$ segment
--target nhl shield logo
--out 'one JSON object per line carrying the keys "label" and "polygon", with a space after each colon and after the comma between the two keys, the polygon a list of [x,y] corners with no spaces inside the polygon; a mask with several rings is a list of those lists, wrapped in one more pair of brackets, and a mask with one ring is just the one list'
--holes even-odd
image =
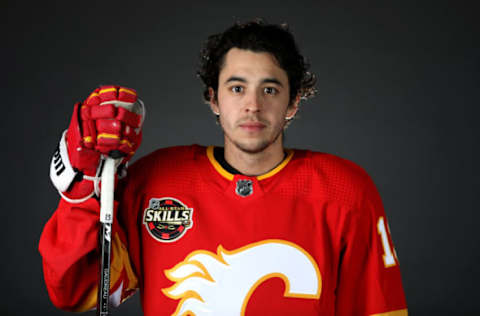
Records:
{"label": "nhl shield logo", "polygon": [[235,191],[237,195],[244,197],[246,197],[252,194],[253,192],[253,188],[252,181],[248,179],[239,179],[236,184],[236,189]]}
{"label": "nhl shield logo", "polygon": [[149,207],[144,211],[143,222],[147,230],[154,239],[161,242],[173,242],[181,238],[193,225],[192,218],[193,208],[190,208],[180,201],[174,198],[166,197],[164,198],[152,198],[149,203]]}

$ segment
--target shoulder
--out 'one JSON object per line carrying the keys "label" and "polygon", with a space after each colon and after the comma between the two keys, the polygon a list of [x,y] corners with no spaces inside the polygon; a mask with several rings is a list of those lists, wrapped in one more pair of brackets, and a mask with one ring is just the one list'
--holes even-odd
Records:
{"label": "shoulder", "polygon": [[357,164],[351,161],[332,154],[305,150],[295,150],[299,164],[299,168],[303,169],[304,173],[308,174],[311,178],[310,182],[315,193],[323,195],[326,199],[357,207],[365,197],[365,192],[374,189],[374,185],[368,173],[361,167]]}
{"label": "shoulder", "polygon": [[161,176],[170,175],[173,173],[182,173],[182,171],[189,171],[197,167],[202,160],[206,160],[206,147],[198,145],[186,145],[184,146],[177,146],[158,149],[135,161],[128,169],[128,173],[129,177],[140,178],[144,180],[154,174]]}
{"label": "shoulder", "polygon": [[164,167],[162,166],[171,167],[177,165],[183,165],[190,162],[192,160],[198,159],[199,155],[206,152],[206,148],[195,144],[193,145],[178,146],[162,148],[156,150],[137,160],[129,169],[152,167]]}
{"label": "shoulder", "polygon": [[370,178],[367,172],[359,165],[349,160],[332,154],[312,151],[308,151],[307,153],[310,157],[312,165],[316,172],[331,180],[347,180],[355,184],[361,184]]}

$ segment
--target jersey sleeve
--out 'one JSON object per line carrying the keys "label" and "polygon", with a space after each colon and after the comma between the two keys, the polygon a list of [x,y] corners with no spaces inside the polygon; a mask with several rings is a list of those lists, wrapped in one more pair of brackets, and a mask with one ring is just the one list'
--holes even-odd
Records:
{"label": "jersey sleeve", "polygon": [[350,213],[342,235],[342,255],[339,270],[339,279],[337,287],[336,315],[343,316],[351,315],[394,316],[404,316],[408,314],[400,273],[399,262],[394,249],[381,199],[376,188],[371,179],[367,176],[358,207],[354,207]]}
{"label": "jersey sleeve", "polygon": [[[43,264],[44,278],[51,301],[56,307],[70,311],[86,311],[95,308],[97,303],[97,292],[99,276],[99,259],[100,255],[99,244],[99,202],[94,198],[78,204],[72,204],[61,199],[57,209],[45,226],[40,239],[39,248]],[[112,226],[111,261],[111,278],[110,301],[114,306],[118,305],[136,291],[138,284],[136,270],[131,263],[127,248],[128,241],[124,230],[117,219]],[[118,203],[115,203],[115,216],[118,208]]]}

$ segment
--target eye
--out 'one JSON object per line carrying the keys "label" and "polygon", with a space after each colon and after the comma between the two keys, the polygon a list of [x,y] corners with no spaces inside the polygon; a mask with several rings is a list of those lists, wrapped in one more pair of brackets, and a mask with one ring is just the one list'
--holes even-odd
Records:
{"label": "eye", "polygon": [[243,92],[243,90],[244,90],[242,86],[234,86],[230,88],[233,93],[237,94]]}
{"label": "eye", "polygon": [[267,94],[271,95],[275,95],[279,92],[278,91],[276,88],[272,87],[265,87],[264,89],[264,93]]}

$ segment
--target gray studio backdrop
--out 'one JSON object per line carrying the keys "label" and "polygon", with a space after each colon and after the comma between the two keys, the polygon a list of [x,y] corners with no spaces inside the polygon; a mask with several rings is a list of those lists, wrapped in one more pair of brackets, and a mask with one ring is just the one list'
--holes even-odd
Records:
{"label": "gray studio backdrop", "polygon": [[[284,6],[280,1],[204,2],[165,4],[158,2],[46,2],[2,1],[1,10],[4,16],[2,30],[3,105],[1,119],[2,137],[7,146],[2,152],[2,181],[1,278],[0,315],[69,315],[55,309],[50,302],[44,285],[38,243],[42,228],[56,207],[58,196],[48,179],[49,160],[63,130],[67,127],[73,103],[82,100],[98,85],[116,83],[137,89],[147,108],[143,143],[135,159],[160,147],[182,144],[222,144],[222,134],[201,98],[202,86],[195,73],[200,46],[208,35],[221,31],[237,19],[243,21],[259,16],[276,23],[288,22],[318,78],[319,96],[303,105],[298,119],[287,129],[286,146],[334,153],[358,163],[368,171],[376,183],[382,196],[400,261],[410,315],[478,315],[479,250],[478,223],[478,169],[473,166],[477,152],[477,135],[479,53],[477,20],[473,6],[461,2],[391,1],[296,1]],[[138,293],[112,315],[137,315],[141,312]]]}

